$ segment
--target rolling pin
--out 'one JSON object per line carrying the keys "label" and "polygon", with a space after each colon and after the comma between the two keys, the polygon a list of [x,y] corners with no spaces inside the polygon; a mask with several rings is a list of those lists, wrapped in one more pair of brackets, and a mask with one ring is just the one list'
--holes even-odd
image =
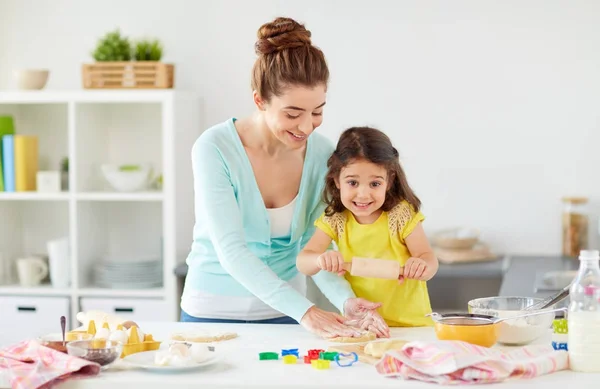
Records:
{"label": "rolling pin", "polygon": [[399,262],[394,260],[389,260],[355,257],[351,261],[344,264],[343,268],[353,276],[387,279],[398,279],[402,274],[402,268]]}

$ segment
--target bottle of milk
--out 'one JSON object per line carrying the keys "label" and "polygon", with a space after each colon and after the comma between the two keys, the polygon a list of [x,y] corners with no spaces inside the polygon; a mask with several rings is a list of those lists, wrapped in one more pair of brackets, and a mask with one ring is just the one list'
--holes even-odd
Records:
{"label": "bottle of milk", "polygon": [[570,289],[570,298],[569,311],[567,315],[568,323],[568,350],[571,370],[582,372],[600,372],[600,252],[596,250],[582,250],[579,257],[580,267],[577,275]]}

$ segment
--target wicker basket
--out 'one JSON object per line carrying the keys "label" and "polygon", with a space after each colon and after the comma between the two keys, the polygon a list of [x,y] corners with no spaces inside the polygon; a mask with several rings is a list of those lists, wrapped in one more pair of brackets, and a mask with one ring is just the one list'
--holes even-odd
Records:
{"label": "wicker basket", "polygon": [[82,75],[83,87],[87,89],[164,89],[173,88],[174,84],[174,65],[159,62],[147,61],[143,61],[137,62],[132,61],[128,62],[98,62],[91,64],[83,64],[82,71]]}

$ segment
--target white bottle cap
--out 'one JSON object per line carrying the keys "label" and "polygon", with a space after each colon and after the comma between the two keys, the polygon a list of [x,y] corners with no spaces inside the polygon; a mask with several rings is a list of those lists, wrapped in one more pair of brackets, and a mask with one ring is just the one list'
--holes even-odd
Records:
{"label": "white bottle cap", "polygon": [[600,251],[596,250],[581,250],[580,253],[579,259],[582,260],[599,260],[600,258]]}

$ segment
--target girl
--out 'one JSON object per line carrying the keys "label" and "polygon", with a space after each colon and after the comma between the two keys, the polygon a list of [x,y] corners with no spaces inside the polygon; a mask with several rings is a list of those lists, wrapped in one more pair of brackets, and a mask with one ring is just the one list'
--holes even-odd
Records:
{"label": "girl", "polygon": [[[431,319],[425,316],[431,309],[426,283],[437,273],[438,262],[429,244],[421,224],[424,218],[420,210],[421,203],[408,184],[405,174],[399,162],[399,156],[388,136],[379,130],[367,127],[354,127],[343,132],[335,150],[329,159],[324,196],[327,207],[324,212],[315,222],[315,233],[297,258],[297,267],[304,274],[313,275],[322,270],[345,275],[357,296],[383,304],[378,310],[389,326],[424,326],[433,324]],[[351,261],[354,256],[399,261],[402,267],[399,281],[353,276],[345,272],[343,264]],[[340,251],[327,251],[333,240]]]}

